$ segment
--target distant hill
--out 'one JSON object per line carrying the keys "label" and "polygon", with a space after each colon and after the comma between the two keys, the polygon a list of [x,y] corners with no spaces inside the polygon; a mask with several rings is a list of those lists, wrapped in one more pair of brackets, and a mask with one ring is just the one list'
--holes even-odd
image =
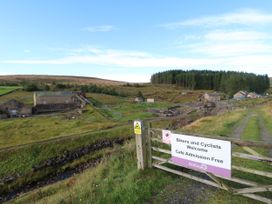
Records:
{"label": "distant hill", "polygon": [[106,85],[121,85],[126,83],[124,82],[116,81],[103,79],[92,77],[71,76],[65,76],[45,75],[0,75],[0,82],[19,83],[26,81],[28,82],[32,82],[51,83],[55,82],[62,83],[80,84],[82,85],[87,84]]}

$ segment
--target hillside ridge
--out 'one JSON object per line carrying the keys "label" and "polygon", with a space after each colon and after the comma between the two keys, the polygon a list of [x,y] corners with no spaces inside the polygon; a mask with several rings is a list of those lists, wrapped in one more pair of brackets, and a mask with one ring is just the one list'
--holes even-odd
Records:
{"label": "hillside ridge", "polygon": [[115,85],[121,85],[125,83],[127,82],[125,82],[99,78],[94,77],[78,76],[58,75],[0,75],[0,80],[8,82],[21,82],[27,80],[44,82],[48,82],[49,83],[54,81],[75,83],[86,84],[92,84]]}

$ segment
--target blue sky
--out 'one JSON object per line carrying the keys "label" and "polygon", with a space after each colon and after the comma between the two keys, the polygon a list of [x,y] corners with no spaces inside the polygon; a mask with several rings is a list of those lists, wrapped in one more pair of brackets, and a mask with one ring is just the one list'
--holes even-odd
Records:
{"label": "blue sky", "polygon": [[160,71],[171,69],[199,69],[244,71],[272,75],[272,0],[266,0],[230,0],[226,1],[210,0],[187,1],[177,0],[162,1],[150,0],[127,1],[123,0],[108,1],[102,0],[97,1],[69,0],[34,0],[22,1],[18,0],[8,1],[0,0],[0,74],[44,74],[88,76],[135,82],[144,82],[149,81],[151,74]]}

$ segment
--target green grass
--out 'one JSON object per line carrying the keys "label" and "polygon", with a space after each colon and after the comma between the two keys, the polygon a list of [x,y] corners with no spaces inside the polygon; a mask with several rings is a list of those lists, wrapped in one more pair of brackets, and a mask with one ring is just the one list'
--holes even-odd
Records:
{"label": "green grass", "polygon": [[116,147],[116,152],[109,158],[105,158],[101,164],[95,168],[87,170],[87,171],[80,175],[75,176],[69,179],[35,191],[17,198],[17,199],[11,203],[102,203],[145,203],[150,202],[150,200],[166,186],[180,180],[174,176],[158,170],[154,170],[138,171],[137,168],[135,158],[135,142],[131,142],[121,147]]}
{"label": "green grass", "polygon": [[[34,191],[26,194],[18,198],[12,202],[19,203],[105,203],[159,203],[163,200],[168,200],[174,190],[168,186],[177,186],[174,184],[179,183],[180,186],[177,191],[182,194],[186,188],[192,181],[158,170],[154,169],[141,172],[137,171],[136,165],[135,142],[128,142],[125,146],[117,148],[113,156],[109,158],[105,158],[103,162],[96,168],[88,170],[82,174],[69,179]],[[196,132],[203,128],[203,126],[214,124],[216,118],[221,122],[210,133],[215,134],[219,132],[226,132],[226,128],[234,127],[233,123],[240,120],[246,113],[242,111],[224,114],[219,116],[208,117],[209,121],[205,120],[200,122],[197,126],[193,126]],[[225,191],[218,190],[207,193],[212,195],[205,203],[225,203],[223,204],[238,203],[252,204],[258,202],[239,196],[235,196]],[[256,131],[257,123],[253,118],[248,125],[247,130],[256,135],[258,131]],[[164,189],[168,189],[169,192],[166,194]],[[245,138],[248,133],[244,132]],[[240,160],[238,164],[242,164]],[[201,200],[202,198],[196,199]],[[200,128],[199,130],[195,129]]]}
{"label": "green grass", "polygon": [[258,119],[258,115],[256,114],[254,114],[252,118],[249,121],[246,127],[243,132],[241,139],[246,140],[256,141],[260,141],[261,140],[260,131],[259,123]]}
{"label": "green grass", "polygon": [[[67,137],[62,140],[58,140],[46,143],[29,145],[24,147],[11,150],[0,153],[0,178],[17,174],[21,177],[13,183],[2,186],[0,185],[0,192],[19,185],[25,184],[29,182],[33,182],[39,178],[42,178],[62,169],[60,167],[56,168],[47,168],[37,172],[32,170],[33,166],[40,164],[50,158],[56,157],[61,155],[67,151],[71,151],[82,147],[96,143],[100,141],[110,140],[118,138],[127,138],[133,134],[131,126],[125,126],[111,129],[88,134],[75,138],[71,138]],[[70,163],[69,166],[74,164]],[[83,158],[79,158],[80,161]]]}
{"label": "green grass", "polygon": [[157,102],[152,104],[144,103],[135,103],[126,98],[104,95],[96,94],[91,96],[99,102],[107,104],[116,104],[114,105],[104,105],[100,107],[95,107],[88,106],[81,116],[75,112],[50,114],[48,115],[37,115],[32,117],[2,120],[0,124],[0,148],[29,143],[42,140],[50,139],[56,137],[65,136],[106,129],[117,125],[126,124],[130,121],[137,119],[145,119],[155,117],[147,110],[153,108],[164,109],[170,106],[172,104],[161,102]]}
{"label": "green grass", "polygon": [[[262,115],[264,122],[265,126],[271,135],[272,135],[272,124],[271,120],[272,116],[272,104],[268,104],[270,105],[267,105],[261,108],[260,110],[260,114]],[[271,142],[272,144],[272,140],[271,138]]]}
{"label": "green grass", "polygon": [[[178,96],[183,90],[173,86],[148,86],[138,88],[121,86],[116,89],[125,93],[129,93],[130,97],[126,98],[99,94],[87,94],[102,105],[89,109],[81,115],[72,120],[70,113],[40,116],[36,116],[32,118],[4,120],[0,124],[0,147],[48,139],[63,135],[78,134],[77,138],[67,137],[64,140],[40,144],[35,144],[0,153],[0,178],[14,174],[20,174],[23,178],[12,185],[17,185],[31,181],[56,171],[61,171],[86,161],[90,158],[100,153],[96,152],[82,157],[57,169],[51,169],[35,174],[32,170],[33,166],[59,155],[68,150],[73,150],[89,144],[93,144],[101,140],[122,137],[127,137],[133,134],[131,125],[105,130],[104,129],[123,124],[135,119],[143,119],[155,117],[147,110],[153,108],[164,109],[170,106],[175,102],[195,100],[200,92],[188,93],[184,96]],[[180,182],[185,187],[191,182],[155,169],[138,172],[136,166],[135,143],[131,141],[123,147],[119,146],[114,149],[112,157],[105,157],[102,163],[96,168],[90,169],[82,174],[63,181],[26,194],[17,199],[16,202],[21,203],[140,203],[151,203],[160,197],[161,193],[166,186]],[[193,123],[182,130],[187,132],[229,136],[236,124],[246,115],[246,110],[231,112],[218,116],[206,117]],[[20,91],[16,91],[7,95],[0,97],[0,102],[13,98],[17,99],[28,104],[32,104],[32,93]],[[142,103],[133,103],[133,98],[140,89],[146,97],[154,97],[156,102],[152,104]],[[255,203],[254,201],[231,195],[225,192],[221,196],[221,190],[214,200],[221,201],[225,199],[233,200],[237,198],[240,203]],[[161,121],[156,123],[155,127],[165,127],[171,121]],[[99,129],[99,132],[91,132]],[[89,133],[81,134],[88,131]]]}
{"label": "green grass", "polygon": [[76,138],[71,138],[67,137],[61,140],[46,143],[29,145],[24,147],[2,152],[1,151],[0,158],[0,178],[6,175],[17,173],[21,173],[29,171],[33,165],[37,164],[46,159],[57,156],[66,150],[72,150],[79,147],[87,145],[92,144],[100,140],[106,139],[123,137],[126,138],[132,135],[132,129],[128,124],[127,126],[123,126],[107,130],[101,131],[96,132],[83,135]]}
{"label": "green grass", "polygon": [[141,91],[143,94],[145,98],[154,98],[156,102],[157,101],[163,102],[180,103],[196,101],[201,94],[202,96],[205,91],[203,90],[195,90],[193,91],[189,90],[185,90],[181,87],[173,85],[161,85],[157,84],[155,85],[147,84],[146,84],[142,87],[135,87],[119,86],[113,87],[119,92],[124,93],[128,95],[130,97],[136,97],[138,92]]}
{"label": "green grass", "polygon": [[[107,157],[95,168],[89,169],[81,174],[55,184],[44,187],[23,195],[12,201],[12,203],[84,203],[156,203],[164,203],[164,201],[171,200],[178,193],[180,198],[182,198],[182,194],[186,192],[186,189],[193,181],[156,169],[150,169],[143,171],[138,171],[136,165],[135,144],[133,140],[121,147],[115,147],[114,153],[111,157]],[[203,204],[205,199],[205,203],[220,203],[229,204],[236,203],[251,204],[260,203],[240,196],[234,196],[224,191],[217,190],[215,191],[205,190],[210,197],[206,198],[202,197],[198,197],[196,200]],[[191,195],[183,195],[187,196]]]}
{"label": "green grass", "polygon": [[0,103],[2,103],[10,100],[13,99],[17,100],[24,103],[28,105],[33,105],[33,94],[32,92],[28,92],[20,90],[17,90],[13,92],[2,96],[0,96]]}
{"label": "green grass", "polygon": [[0,96],[11,92],[15,90],[19,89],[22,87],[14,86],[0,86]]}
{"label": "green grass", "polygon": [[271,102],[271,98],[258,98],[254,99],[246,98],[248,99],[238,100],[234,101],[235,106],[240,107],[248,107],[246,108],[254,107],[258,105],[264,105],[270,102]]}
{"label": "green grass", "polygon": [[196,121],[191,124],[184,127],[185,128],[178,129],[184,132],[195,133],[196,133],[204,135],[213,135],[226,136],[230,136],[233,131],[235,127],[246,114],[246,110],[238,110],[240,111],[236,111],[228,112],[218,116],[210,116],[202,118]]}
{"label": "green grass", "polygon": [[[110,121],[106,119],[100,114],[91,107],[88,107],[86,111],[81,115],[72,112],[63,114],[58,114],[38,116],[31,117],[27,118],[23,118],[11,119],[1,121],[0,126],[0,148],[17,145],[29,143],[61,136],[68,136],[74,134],[79,134],[83,132],[87,132],[101,130],[116,126],[117,123]],[[74,115],[74,119],[72,118]]]}
{"label": "green grass", "polygon": [[[253,116],[249,121],[247,125],[242,134],[241,139],[245,140],[246,141],[262,141],[261,136],[259,122],[259,117],[264,117],[256,112]],[[272,166],[267,164],[263,162],[256,161],[252,161],[248,162],[247,160],[237,158],[233,158],[233,163],[238,166],[241,166],[258,170],[263,171],[272,172]],[[259,182],[270,184],[271,184],[272,180],[264,177],[253,175],[255,174],[247,174],[239,172],[235,173],[241,177],[249,179],[254,181]],[[262,155],[267,156],[267,150],[263,148],[260,148],[252,147],[255,151]],[[238,152],[243,152],[242,148],[237,146],[234,150]]]}
{"label": "green grass", "polygon": [[101,103],[101,104],[106,105],[112,105],[121,104],[127,101],[128,99],[125,97],[114,96],[105,94],[91,93],[87,93],[86,95],[88,99],[89,97],[93,98]]}

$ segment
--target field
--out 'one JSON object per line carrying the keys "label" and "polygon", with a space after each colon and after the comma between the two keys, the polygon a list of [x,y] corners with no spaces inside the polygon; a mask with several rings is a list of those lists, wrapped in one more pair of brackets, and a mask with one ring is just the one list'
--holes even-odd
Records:
{"label": "field", "polygon": [[[115,146],[111,157],[105,156],[101,163],[96,168],[87,170],[83,173],[67,180],[59,182],[53,185],[42,188],[21,196],[15,200],[15,203],[79,203],[110,203],[144,203],[148,202],[163,203],[176,199],[180,199],[184,196],[189,196],[182,194],[188,190],[186,186],[196,185],[196,189],[203,185],[193,182],[189,180],[154,169],[141,172],[137,171],[135,159],[135,145],[134,141],[130,141],[123,146]],[[239,123],[245,116],[246,111],[240,111],[227,113],[219,116],[214,116],[201,119],[183,129],[188,132],[203,133],[203,128],[207,125],[216,126],[204,134],[215,135],[219,133],[227,133],[223,135],[231,134],[237,127],[235,124]],[[191,198],[194,202],[205,203],[222,203],[226,204],[239,203],[251,204],[259,202],[238,196],[234,196],[224,191],[218,190],[204,185],[204,188],[199,195],[195,195],[195,198]],[[248,127],[242,132],[242,137],[247,140],[260,140],[258,129],[256,125],[256,116],[255,114],[249,122]],[[269,170],[267,166],[260,166],[256,168]],[[217,120],[222,122],[214,125]],[[226,132],[226,126],[229,130]],[[265,183],[270,181],[266,179]],[[238,159],[236,162],[241,163]]]}
{"label": "field", "polygon": [[[136,119],[153,119],[157,117],[147,110],[154,109],[164,110],[175,105],[196,101],[205,91],[191,91],[168,85],[152,85],[146,84],[141,86],[112,85],[117,91],[126,93],[127,97],[114,96],[105,94],[88,93],[87,97],[96,105],[86,107],[81,114],[74,111],[35,116],[28,118],[7,119],[0,122],[0,194],[6,194],[11,191],[13,195],[20,194],[19,188],[29,185],[34,187],[9,202],[16,203],[158,203],[171,202],[171,195],[179,195],[176,199],[185,199],[199,184],[183,178],[154,169],[139,172],[136,167],[135,144],[132,127],[132,121]],[[235,104],[236,109],[219,115],[203,117],[183,127],[178,127],[177,131],[187,132],[193,134],[217,135],[228,137],[235,137],[235,133],[245,118],[249,118],[245,128],[240,131],[241,135],[236,136],[246,140],[262,140],[260,124],[264,125],[272,135],[272,124],[270,120],[272,114],[269,99],[255,101],[249,100]],[[203,186],[199,195],[187,198],[199,203],[244,203],[249,204],[257,202],[238,196],[234,196],[226,192]],[[33,104],[32,93],[18,90],[9,94],[0,97],[0,103],[14,98],[27,104]],[[167,118],[153,123],[154,127],[163,128],[172,126],[176,119]],[[155,103],[135,103],[134,99],[140,90],[146,98],[155,98]],[[263,170],[271,171],[271,167],[257,165],[253,166]],[[70,172],[76,172],[74,176],[70,175],[67,180],[62,178]],[[266,155],[270,152],[260,149],[255,150]],[[186,186],[192,186],[191,191],[186,190]],[[262,182],[268,182],[261,178],[255,177]],[[37,180],[41,187],[37,189]],[[45,180],[56,181],[51,183]],[[238,160],[234,162],[242,162]]]}
{"label": "field", "polygon": [[0,96],[3,95],[7,94],[11,92],[20,88],[21,87],[13,86],[0,86]]}
{"label": "field", "polygon": [[26,81],[36,82],[41,83],[52,83],[57,81],[59,83],[65,83],[84,84],[88,84],[107,85],[117,85],[124,84],[124,82],[114,81],[110,80],[106,80],[98,78],[90,77],[63,76],[41,75],[3,75],[5,76],[0,76],[0,81],[12,83],[20,83]]}

